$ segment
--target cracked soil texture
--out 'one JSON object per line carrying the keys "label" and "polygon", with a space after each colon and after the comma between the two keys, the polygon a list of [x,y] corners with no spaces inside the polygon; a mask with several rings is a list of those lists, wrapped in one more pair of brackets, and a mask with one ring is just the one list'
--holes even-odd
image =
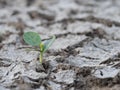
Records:
{"label": "cracked soil texture", "polygon": [[[119,11],[120,5],[120,0],[0,0],[0,90],[120,90],[120,9]],[[50,36],[55,35],[56,39],[55,41],[48,51],[44,54],[44,61],[43,65],[40,65],[38,57],[39,53],[38,51],[29,51],[25,48],[30,46],[25,43],[22,37],[24,33],[29,31],[33,31],[39,33],[41,36],[43,41],[49,39]]]}

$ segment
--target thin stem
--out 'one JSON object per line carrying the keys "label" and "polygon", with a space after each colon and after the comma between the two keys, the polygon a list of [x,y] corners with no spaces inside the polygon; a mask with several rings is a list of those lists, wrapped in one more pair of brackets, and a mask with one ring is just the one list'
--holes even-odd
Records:
{"label": "thin stem", "polygon": [[42,64],[43,58],[43,54],[44,53],[40,52],[39,59],[40,63]]}

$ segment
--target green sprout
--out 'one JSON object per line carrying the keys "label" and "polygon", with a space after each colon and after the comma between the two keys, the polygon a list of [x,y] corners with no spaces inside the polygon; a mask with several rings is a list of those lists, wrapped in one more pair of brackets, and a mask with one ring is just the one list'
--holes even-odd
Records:
{"label": "green sprout", "polygon": [[39,58],[41,65],[43,61],[43,54],[45,53],[55,40],[55,36],[51,36],[53,37],[49,40],[47,40],[45,41],[43,43],[39,34],[35,32],[26,32],[25,34],[24,32],[23,38],[26,43],[35,47],[39,47],[39,49],[40,53]]}

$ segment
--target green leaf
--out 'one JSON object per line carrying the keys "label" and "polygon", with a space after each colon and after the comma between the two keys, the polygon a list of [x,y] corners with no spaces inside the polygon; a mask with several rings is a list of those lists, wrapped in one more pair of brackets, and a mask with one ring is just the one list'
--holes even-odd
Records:
{"label": "green leaf", "polygon": [[46,52],[48,49],[52,44],[54,42],[56,37],[54,36],[52,36],[52,39],[48,40],[47,39],[44,43],[44,48],[43,52]]}
{"label": "green leaf", "polygon": [[41,39],[38,33],[34,32],[26,32],[25,34],[24,32],[23,38],[26,43],[31,45],[34,46],[39,46],[41,42]]}

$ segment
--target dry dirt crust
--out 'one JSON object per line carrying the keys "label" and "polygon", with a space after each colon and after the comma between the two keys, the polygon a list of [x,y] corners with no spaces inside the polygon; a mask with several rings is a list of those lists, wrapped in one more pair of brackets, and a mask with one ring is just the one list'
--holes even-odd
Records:
{"label": "dry dirt crust", "polygon": [[[120,90],[120,0],[0,0],[0,90]],[[29,31],[33,31],[39,33],[41,36],[43,41],[49,39],[50,36],[55,35],[56,39],[54,43],[50,48],[44,55],[44,62],[41,66],[38,58],[39,52],[37,51],[29,51],[25,48],[30,46],[26,44],[23,40],[23,34]]]}

